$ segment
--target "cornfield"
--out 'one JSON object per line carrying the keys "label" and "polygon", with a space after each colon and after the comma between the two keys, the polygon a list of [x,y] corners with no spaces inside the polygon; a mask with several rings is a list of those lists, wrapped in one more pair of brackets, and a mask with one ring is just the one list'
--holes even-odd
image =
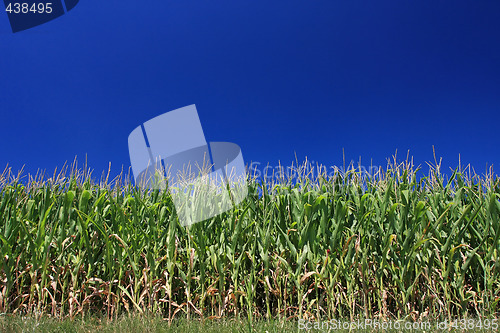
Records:
{"label": "cornfield", "polygon": [[181,317],[193,319],[231,317],[254,319],[279,318],[412,318],[417,321],[426,318],[476,316],[498,316],[500,296],[500,181],[492,172],[479,176],[469,168],[458,168],[447,176],[441,173],[439,166],[430,166],[428,174],[419,177],[420,169],[409,162],[394,162],[369,177],[353,168],[345,172],[335,171],[329,175],[320,167],[314,174],[304,165],[297,166],[294,179],[279,174],[267,180],[249,176],[247,198],[239,206],[214,218],[186,227],[180,226],[169,191],[142,190],[132,184],[124,174],[110,181],[106,177],[96,180],[87,168],[78,169],[75,165],[49,178],[39,175],[22,178],[7,168],[0,177],[0,312],[19,314],[37,313],[57,317],[72,317],[95,313],[114,318],[126,312],[158,314],[169,320]]}

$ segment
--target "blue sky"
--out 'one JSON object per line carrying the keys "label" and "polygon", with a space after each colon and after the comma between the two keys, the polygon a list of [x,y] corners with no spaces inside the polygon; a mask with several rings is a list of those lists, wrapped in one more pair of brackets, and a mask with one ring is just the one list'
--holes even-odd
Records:
{"label": "blue sky", "polygon": [[398,157],[405,158],[408,150],[418,165],[433,160],[432,145],[446,168],[457,165],[459,153],[463,164],[471,163],[478,172],[484,172],[487,165],[500,165],[499,133],[500,105],[500,1],[354,1],[312,0],[266,1],[256,0],[176,1],[82,0],[71,12],[49,23],[15,34],[11,32],[6,13],[0,11],[0,108],[2,124],[0,134],[0,169],[9,164],[15,171],[25,165],[28,172],[44,169],[51,171],[77,156],[82,161],[87,154],[89,166],[99,173],[111,162],[113,174],[130,166],[127,143],[128,134],[142,123],[165,112],[196,103],[207,141],[233,141],[241,146],[245,160],[276,164],[279,159],[285,164],[305,157],[329,165],[342,165],[342,148],[348,160],[362,160],[363,164],[383,165],[398,149]]}

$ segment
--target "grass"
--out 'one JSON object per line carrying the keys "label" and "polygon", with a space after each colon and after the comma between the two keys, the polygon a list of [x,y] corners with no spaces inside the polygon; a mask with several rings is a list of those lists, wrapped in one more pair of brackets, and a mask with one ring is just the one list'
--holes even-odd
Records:
{"label": "grass", "polygon": [[[483,321],[482,324],[477,320],[462,323],[458,321],[446,329],[443,322],[422,322],[418,323],[408,321],[390,322],[381,322],[368,324],[362,320],[353,320],[351,331],[346,326],[342,329],[342,325],[348,325],[349,321],[340,323],[332,321],[306,324],[295,320],[259,320],[252,322],[233,319],[209,320],[188,320],[184,318],[179,318],[170,323],[158,316],[142,315],[126,315],[113,320],[109,320],[105,318],[94,317],[73,319],[59,319],[44,317],[39,318],[33,317],[8,316],[0,317],[0,331],[5,333],[24,332],[66,332],[85,333],[98,331],[103,333],[142,332],[174,333],[193,332],[209,333],[230,332],[280,333],[313,332],[355,332],[430,332],[434,331],[441,332],[462,332],[466,331],[479,332],[485,332],[498,331],[498,326],[493,326],[491,321]],[[462,329],[459,325],[468,325],[474,328]]]}
{"label": "grass", "polygon": [[253,323],[303,319],[312,320],[341,318],[352,320],[356,318],[405,319],[417,321],[470,317],[479,318],[498,317],[500,296],[500,180],[492,172],[478,176],[469,168],[457,168],[448,178],[441,173],[439,165],[431,166],[428,175],[418,177],[419,170],[408,161],[394,162],[370,177],[353,168],[345,173],[335,170],[329,175],[322,167],[313,171],[307,164],[296,166],[293,179],[279,174],[271,179],[248,178],[248,198],[237,207],[221,215],[187,227],[180,225],[169,192],[156,190],[144,191],[132,185],[123,174],[113,181],[93,179],[86,168],[79,171],[76,165],[46,180],[39,175],[22,180],[8,169],[0,176],[0,312],[21,318],[35,314],[59,319],[98,316],[115,320],[118,328],[125,314],[150,314],[163,318],[172,325],[181,316],[188,323],[216,319]]}
{"label": "grass", "polygon": [[175,320],[171,325],[166,321],[160,317],[142,316],[124,316],[110,321],[102,318],[76,319],[72,320],[68,319],[41,318],[12,316],[10,317],[0,318],[0,332],[37,332],[41,333],[46,332],[79,332],[83,333],[99,331],[104,333],[141,332],[175,333],[182,332],[199,332],[208,333],[231,332],[247,332],[251,331],[256,332],[297,332],[297,324],[292,322],[263,321],[250,324],[234,320],[202,321],[182,319]]}

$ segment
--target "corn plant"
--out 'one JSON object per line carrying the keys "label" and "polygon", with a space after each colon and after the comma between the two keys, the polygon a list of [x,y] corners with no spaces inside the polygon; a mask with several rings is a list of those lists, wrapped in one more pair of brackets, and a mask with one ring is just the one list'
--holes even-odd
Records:
{"label": "corn plant", "polygon": [[440,165],[431,166],[427,175],[407,161],[399,164],[394,161],[374,175],[367,176],[353,167],[344,172],[336,169],[329,175],[323,167],[313,174],[306,164],[294,167],[294,177],[278,174],[271,178],[248,177],[248,198],[238,206],[218,216],[187,227],[180,224],[170,192],[159,190],[140,190],[123,174],[109,182],[108,175],[97,180],[87,168],[79,169],[75,164],[48,178],[40,174],[24,177],[7,169],[0,176],[0,313],[35,313],[61,317],[98,313],[114,318],[125,312],[156,313],[172,321],[176,317],[199,318],[243,317],[252,320],[263,318],[343,318],[370,317],[415,319],[466,316],[495,316],[499,315],[500,287],[500,181],[492,172],[479,176],[470,168],[456,168],[449,177],[440,172]]}

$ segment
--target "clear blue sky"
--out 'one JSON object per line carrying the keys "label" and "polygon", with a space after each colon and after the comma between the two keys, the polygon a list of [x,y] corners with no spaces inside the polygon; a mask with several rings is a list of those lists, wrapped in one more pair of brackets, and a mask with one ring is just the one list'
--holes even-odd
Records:
{"label": "clear blue sky", "polygon": [[423,0],[416,1],[254,0],[176,1],[82,0],[71,12],[51,22],[26,31],[12,34],[5,11],[0,12],[0,110],[1,114],[0,149],[0,169],[8,163],[15,171],[25,165],[28,172],[44,169],[50,171],[77,156],[82,160],[87,153],[89,164],[99,174],[111,161],[114,174],[123,166],[130,167],[127,140],[129,133],[141,123],[165,112],[196,103],[207,141],[231,141],[241,146],[245,160],[274,164],[279,160],[287,164],[297,156],[301,159],[305,157],[329,165],[342,165],[342,147],[348,159],[382,165],[397,150],[402,159],[409,149],[418,165],[433,160],[432,144],[446,167],[457,165],[459,153],[463,163],[470,163],[481,173],[487,164],[500,165],[499,131],[500,118],[500,0],[445,1]]}

